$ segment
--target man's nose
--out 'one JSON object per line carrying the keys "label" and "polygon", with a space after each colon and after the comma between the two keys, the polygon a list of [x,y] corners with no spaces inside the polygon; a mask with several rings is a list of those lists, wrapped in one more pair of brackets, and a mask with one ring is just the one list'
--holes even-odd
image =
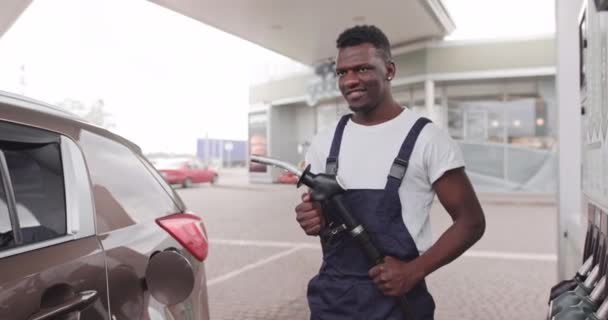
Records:
{"label": "man's nose", "polygon": [[344,74],[341,80],[343,86],[347,88],[351,88],[359,86],[360,82],[360,80],[358,76],[355,72],[349,71],[345,74]]}

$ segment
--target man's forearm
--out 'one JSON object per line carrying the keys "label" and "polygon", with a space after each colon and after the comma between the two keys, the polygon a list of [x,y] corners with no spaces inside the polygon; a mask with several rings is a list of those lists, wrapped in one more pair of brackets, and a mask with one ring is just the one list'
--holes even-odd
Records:
{"label": "man's forearm", "polygon": [[454,260],[472,246],[476,242],[480,239],[484,232],[486,224],[482,221],[478,222],[455,221],[428,250],[417,259],[413,261],[423,272],[425,276],[431,273]]}

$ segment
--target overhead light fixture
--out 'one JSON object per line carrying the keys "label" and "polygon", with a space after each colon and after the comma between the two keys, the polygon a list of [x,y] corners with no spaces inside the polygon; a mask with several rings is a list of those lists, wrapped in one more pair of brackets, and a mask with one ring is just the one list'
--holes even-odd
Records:
{"label": "overhead light fixture", "polygon": [[493,120],[491,123],[492,127],[498,127],[500,124],[498,120]]}
{"label": "overhead light fixture", "polygon": [[514,119],[513,124],[515,127],[520,127],[521,125],[521,124],[520,120],[515,120]]}
{"label": "overhead light fixture", "polygon": [[546,121],[542,118],[537,118],[536,121],[536,125],[539,126],[544,126],[545,122]]}

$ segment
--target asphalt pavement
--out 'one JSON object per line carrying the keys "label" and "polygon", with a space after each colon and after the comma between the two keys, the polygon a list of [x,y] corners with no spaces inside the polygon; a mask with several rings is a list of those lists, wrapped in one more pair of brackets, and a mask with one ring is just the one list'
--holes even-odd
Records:
{"label": "asphalt pavement", "polygon": [[[189,208],[203,218],[210,238],[210,252],[206,265],[211,320],[308,319],[309,315],[306,299],[306,285],[320,267],[321,251],[317,238],[306,236],[295,223],[293,207],[298,203],[301,192],[292,185],[249,184],[244,169],[221,171],[219,185],[199,185],[189,189],[177,189]],[[482,240],[457,260],[430,275],[426,280],[437,305],[435,320],[519,319],[544,319],[547,311],[546,301],[550,287],[556,282],[556,220],[557,210],[552,195],[479,194],[487,219],[486,233]],[[431,222],[435,240],[450,224],[450,217],[436,200],[431,213]]]}

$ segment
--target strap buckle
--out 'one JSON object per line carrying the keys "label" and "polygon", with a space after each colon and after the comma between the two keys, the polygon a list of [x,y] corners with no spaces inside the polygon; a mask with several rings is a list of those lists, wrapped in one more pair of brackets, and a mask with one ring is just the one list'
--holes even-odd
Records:
{"label": "strap buckle", "polygon": [[408,166],[409,162],[398,157],[394,159],[394,161],[389,172],[389,177],[392,177],[398,180],[402,180],[404,177],[406,173]]}
{"label": "strap buckle", "polygon": [[338,162],[338,158],[336,157],[328,157],[326,163],[326,173],[329,174],[337,174]]}

